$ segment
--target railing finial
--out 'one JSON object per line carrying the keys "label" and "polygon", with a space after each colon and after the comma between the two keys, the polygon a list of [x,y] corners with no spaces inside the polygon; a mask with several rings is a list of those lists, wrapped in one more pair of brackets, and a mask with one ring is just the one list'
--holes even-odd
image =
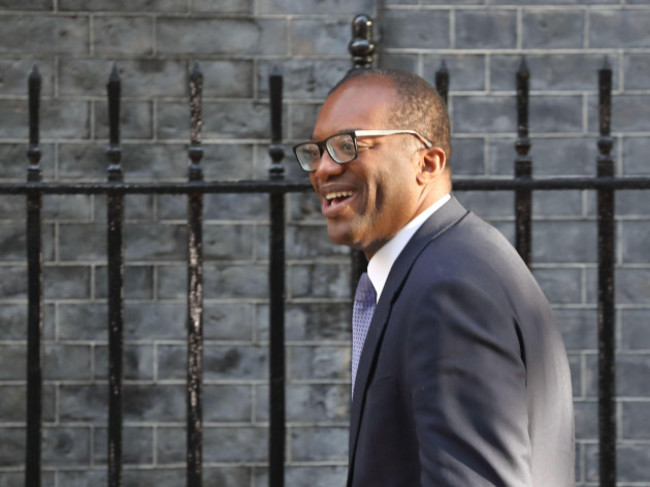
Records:
{"label": "railing finial", "polygon": [[353,69],[367,69],[371,67],[375,50],[375,44],[373,38],[373,22],[372,18],[365,14],[359,14],[352,20],[352,39],[347,48],[352,56],[353,65]]}
{"label": "railing finial", "polygon": [[112,67],[107,86],[108,105],[109,127],[109,146],[106,152],[109,161],[108,174],[109,181],[120,181],[123,179],[121,166],[120,127],[119,125],[120,111],[121,83],[116,62]]}
{"label": "railing finial", "polygon": [[269,83],[270,110],[271,132],[271,142],[268,151],[272,161],[269,170],[269,175],[270,179],[283,179],[284,175],[284,168],[281,161],[284,157],[284,148],[282,144],[282,108],[283,86],[283,77],[281,68],[277,65],[273,67],[268,79]]}
{"label": "railing finial", "polygon": [[30,162],[28,168],[28,172],[27,177],[28,181],[40,181],[41,177],[41,169],[39,164],[41,156],[41,152],[39,146],[39,122],[40,100],[42,78],[35,63],[28,78],[29,114],[29,144],[27,154]]}

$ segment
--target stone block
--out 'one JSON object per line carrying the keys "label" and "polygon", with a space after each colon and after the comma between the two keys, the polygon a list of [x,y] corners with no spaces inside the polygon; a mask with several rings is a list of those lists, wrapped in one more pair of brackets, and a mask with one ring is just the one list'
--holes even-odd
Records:
{"label": "stone block", "polygon": [[[597,70],[601,67],[603,59],[601,54],[575,53],[554,53],[550,52],[542,54],[526,54],[526,63],[530,72],[530,89],[534,91],[546,90],[561,91],[581,90],[595,92],[598,88],[598,81]],[[503,54],[491,55],[490,72],[490,85],[492,90],[500,90],[514,92],[516,88],[516,74],[521,61],[521,55]],[[619,87],[618,71],[619,56],[610,56],[609,60],[613,70],[613,89]]]}
{"label": "stone block", "polygon": [[252,395],[252,388],[247,385],[217,385],[205,384],[203,390],[203,418],[205,422],[251,422],[253,412]]}
{"label": "stone block", "polygon": [[578,268],[537,268],[534,272],[535,278],[551,304],[582,303],[582,271]]}
{"label": "stone block", "polygon": [[[347,466],[339,465],[297,466],[288,465],[285,469],[285,477],[287,485],[295,487],[330,487],[340,485],[345,485],[347,477]],[[254,486],[257,487],[264,487],[269,485],[268,474],[267,469],[257,469]]]}
{"label": "stone block", "polygon": [[[0,224],[0,255],[3,262],[9,262],[24,263],[26,260],[26,252],[27,246],[25,221],[18,224],[14,223]],[[45,262],[54,260],[54,225],[48,224],[41,224],[41,238],[43,258]],[[2,294],[0,292],[0,299]]]}
{"label": "stone block", "polygon": [[[617,481],[625,485],[626,481],[632,483],[637,482],[641,485],[649,477],[650,471],[650,445],[642,443],[623,443],[617,446]],[[585,460],[585,474],[587,482],[599,483],[599,465],[598,444],[590,444],[586,445]]]}
{"label": "stone block", "polygon": [[[251,98],[253,95],[253,65],[252,61],[246,60],[214,60],[206,59],[204,60],[199,60],[199,67],[204,76],[203,93],[205,97],[244,98]],[[193,7],[197,8],[196,1]],[[213,2],[210,2],[211,5],[217,5]],[[207,4],[208,0],[203,0]]]}
{"label": "stone block", "polygon": [[105,181],[107,177],[106,171],[108,164],[105,153],[106,149],[105,143],[88,143],[80,144],[76,143],[70,144],[63,143],[58,146],[58,172],[60,180],[96,180]]}
{"label": "stone block", "polygon": [[623,159],[622,163],[623,167],[623,174],[627,176],[644,175],[650,175],[650,166],[647,162],[646,155],[648,150],[650,150],[650,140],[646,137],[625,137],[623,140]]}
{"label": "stone block", "polygon": [[650,222],[646,221],[626,221],[622,223],[622,231],[620,237],[620,242],[622,254],[622,259],[624,263],[650,263],[650,254],[648,251],[648,244],[650,237]]}
{"label": "stone block", "polygon": [[[617,216],[629,216],[636,217],[650,214],[650,200],[647,196],[647,190],[627,190],[625,191],[619,191],[616,193],[615,210]],[[595,193],[591,193],[594,195],[594,205],[591,209],[594,215],[597,211]]]}
{"label": "stone block", "polygon": [[396,69],[405,71],[416,72],[418,71],[418,60],[420,56],[419,54],[415,54],[398,52],[383,52],[378,64],[387,69]]}
{"label": "stone block", "polygon": [[[88,138],[90,124],[88,103],[83,101],[67,101],[43,99],[41,103],[41,111],[40,115],[41,125],[41,137],[49,139]],[[27,136],[28,116],[24,101],[0,100],[0,110],[3,114],[3,123],[0,127],[0,138],[21,138]]]}
{"label": "stone block", "polygon": [[565,346],[569,350],[597,350],[597,316],[596,309],[591,308],[581,309],[568,309],[554,309],[553,313],[563,336]]}
{"label": "stone block", "polygon": [[[130,12],[149,12],[153,9],[149,0],[61,0],[59,3],[59,9],[64,11],[69,10],[77,11],[81,10],[94,11],[106,11],[119,12],[123,11]],[[183,0],[158,0],[155,5],[155,12],[187,12],[187,3]]]}
{"label": "stone block", "polygon": [[[153,299],[153,268],[150,266],[134,266],[128,265],[124,267],[124,288],[123,295],[125,299]],[[108,297],[107,290],[108,283],[107,270],[106,266],[97,266],[95,269],[95,292],[94,297],[98,299],[104,299]]]}
{"label": "stone block", "polygon": [[[286,257],[292,260],[303,259],[324,258],[347,257],[349,254],[349,248],[342,245],[335,245],[328,239],[326,227],[321,225],[297,225],[287,227],[285,236],[287,250]],[[268,259],[268,238],[262,238],[258,241],[261,247],[259,253],[263,258]]]}
{"label": "stone block", "polygon": [[25,429],[21,427],[22,428],[0,428],[0,436],[3,440],[0,444],[0,467],[12,467],[24,465],[25,457]]}
{"label": "stone block", "polygon": [[[0,18],[0,53],[32,53],[37,52],[41,55],[46,54],[86,54],[89,50],[89,18],[85,16],[67,16],[27,15],[8,15]],[[31,35],[25,35],[28,31]]]}
{"label": "stone block", "polygon": [[[123,370],[123,378],[126,380],[154,380],[154,344],[125,344],[123,347],[123,358],[122,362]],[[93,378],[96,380],[108,380],[108,347],[104,345],[98,345],[94,347],[94,374]]]}
{"label": "stone block", "polygon": [[90,347],[85,345],[76,345],[49,343],[44,347],[43,366],[43,376],[45,380],[86,380],[91,378],[91,361],[90,357],[91,353]]}
{"label": "stone block", "polygon": [[384,43],[392,48],[444,49],[450,47],[450,12],[446,10],[387,10],[384,14],[382,30],[382,39]]}
{"label": "stone block", "polygon": [[308,18],[295,18],[290,25],[290,55],[303,56],[323,55],[328,56],[349,56],[347,48],[348,44],[351,40],[351,27],[350,18],[346,17],[337,18],[328,17]]}
{"label": "stone block", "polygon": [[348,457],[348,428],[342,427],[330,427],[324,428],[304,427],[306,428],[293,427],[291,430],[291,449],[290,454],[293,461],[345,461]]}
{"label": "stone block", "polygon": [[579,218],[584,214],[583,201],[584,191],[572,191],[566,190],[550,191],[547,190],[543,191],[533,192],[532,199],[533,205],[532,210],[534,217],[574,217]]}
{"label": "stone block", "polygon": [[44,294],[45,299],[86,299],[90,297],[90,266],[64,266],[48,265],[43,268]]}
{"label": "stone block", "polygon": [[146,56],[153,54],[153,29],[154,21],[152,17],[122,17],[114,16],[108,17],[96,16],[93,23],[93,43],[94,53],[98,55],[105,55],[126,54],[130,56]]}
{"label": "stone block", "polygon": [[[616,303],[621,304],[641,304],[646,305],[650,304],[650,269],[646,268],[618,268],[615,277],[616,287]],[[595,286],[591,297],[594,303],[596,299],[595,292]]]}
{"label": "stone block", "polygon": [[[29,11],[48,10],[52,10],[52,3],[48,0],[35,0],[32,2],[26,3],[20,0],[0,0],[0,8],[7,10],[25,10]],[[4,487],[4,484],[0,484],[1,485]]]}
{"label": "stone block", "polygon": [[574,6],[577,5],[584,5],[619,4],[618,0],[490,0],[490,3],[496,5],[510,5],[514,6],[529,5],[534,6],[539,5],[543,6],[564,5]]}
{"label": "stone block", "polygon": [[495,133],[516,133],[516,102],[513,96],[493,96],[489,97],[477,96],[468,97],[464,96],[453,96],[450,102],[453,111],[452,122],[452,133],[458,134]]}
{"label": "stone block", "polygon": [[[325,99],[330,91],[340,79],[342,79],[351,66],[349,60],[334,60],[320,59],[314,60],[287,60],[281,64],[284,77],[284,97],[288,99],[304,100]],[[262,62],[259,65],[258,82],[259,98],[268,99],[268,77],[277,61]],[[264,136],[269,137],[268,133]]]}
{"label": "stone block", "polygon": [[204,338],[207,340],[251,340],[253,335],[254,319],[255,310],[253,304],[241,303],[204,303]]}
{"label": "stone block", "polygon": [[[323,384],[286,385],[286,413],[288,422],[303,423],[338,423],[344,426],[348,426],[350,410],[350,383],[337,385]],[[266,385],[256,387],[256,421],[269,422],[269,389]]]}
{"label": "stone block", "polygon": [[16,266],[3,266],[3,277],[0,281],[0,299],[27,299],[27,284],[26,280],[27,272],[26,266],[22,265]]}
{"label": "stone block", "polygon": [[[257,427],[240,427],[234,428],[212,427],[205,427],[203,431],[203,454],[205,458],[210,458],[212,462],[227,462],[231,463],[252,462],[266,462],[268,449],[268,433],[267,428]],[[166,428],[160,427],[158,431],[157,454],[158,464],[172,464],[185,462],[185,441],[178,441],[179,437],[185,438],[185,432],[183,428],[174,427]]]}
{"label": "stone block", "polygon": [[602,9],[591,11],[588,36],[589,48],[642,48],[650,46],[650,11],[643,9]]}
{"label": "stone block", "polygon": [[[268,218],[269,197],[264,194],[206,194],[204,200],[204,220],[223,220],[231,222],[244,223],[248,221],[255,221]],[[158,215],[160,219],[187,219],[187,197],[167,195],[158,199],[159,207]]]}
{"label": "stone block", "polygon": [[[123,453],[122,460],[124,465],[153,465],[154,441],[154,428],[150,427],[127,427],[123,427]],[[107,464],[107,448],[108,440],[106,428],[96,428],[94,432],[92,449],[93,453],[93,464]]]}
{"label": "stone block", "polygon": [[[54,92],[54,69],[53,60],[38,56],[40,57],[30,59],[26,56],[22,59],[0,59],[0,78],[3,95],[11,95],[26,96],[28,92],[27,83],[28,77],[31,73],[34,66],[36,66],[41,76],[41,96],[49,98],[53,96]],[[24,146],[22,146],[21,158],[24,158]]]}
{"label": "stone block", "polygon": [[621,311],[621,346],[623,350],[645,350],[650,349],[650,323],[648,319],[648,309],[627,309]]}
{"label": "stone block", "polygon": [[574,403],[575,435],[577,440],[594,440],[598,438],[598,403],[595,401],[577,401]]}
{"label": "stone block", "polygon": [[223,0],[219,2],[214,2],[210,0],[194,0],[191,5],[194,12],[211,12],[231,14],[253,14],[253,0]]}
{"label": "stone block", "polygon": [[531,133],[548,133],[555,134],[578,133],[583,131],[582,96],[533,96],[530,100],[530,129]]}
{"label": "stone block", "polygon": [[[25,478],[24,480],[25,474],[21,471],[16,472],[14,471],[7,471],[3,472],[0,472],[0,487],[12,487],[24,485]],[[44,487],[56,487],[56,471],[46,471],[41,473],[41,485]]]}
{"label": "stone block", "polygon": [[46,427],[43,429],[42,450],[42,462],[43,466],[66,465],[70,466],[74,465],[82,466],[90,463],[91,442],[90,437],[90,428],[86,427]]}
{"label": "stone block", "polygon": [[[307,303],[294,303],[288,302],[285,308],[285,336],[288,345],[293,342],[312,341],[318,342],[323,340],[338,341],[349,346],[351,338],[351,302]],[[269,311],[267,305],[261,305],[257,313],[259,334],[260,340],[269,341],[268,333]],[[351,300],[349,294],[347,298]]]}
{"label": "stone block", "polygon": [[[12,143],[0,142],[0,160],[5,161],[3,165],[3,180],[12,179],[22,182],[26,179],[28,160],[26,156],[26,147],[25,143]],[[54,144],[46,143],[40,145],[41,155],[40,164],[42,176],[44,180],[50,180],[54,178],[54,155],[55,151]],[[11,197],[4,194],[0,201],[0,206],[2,201]],[[10,198],[15,198],[24,200],[24,197],[15,196]],[[25,131],[20,137],[23,137],[28,133]]]}
{"label": "stone block", "polygon": [[59,241],[59,257],[61,261],[106,261],[106,227],[90,223],[88,224],[64,224],[60,225]]}
{"label": "stone block", "polygon": [[533,262],[544,263],[594,262],[596,258],[596,226],[594,222],[584,221],[539,221],[534,224],[532,229],[533,239]]}
{"label": "stone block", "polygon": [[285,19],[247,19],[243,18],[221,19],[193,19],[178,17],[161,17],[157,20],[155,33],[157,45],[157,52],[164,55],[177,54],[202,55],[202,54],[235,56],[246,55],[287,55],[287,25]]}
{"label": "stone block", "polygon": [[495,218],[512,218],[514,211],[514,197],[513,192],[497,191],[456,191],[454,194],[465,208],[475,213],[482,218],[486,219]]}
{"label": "stone block", "polygon": [[650,88],[650,55],[646,54],[628,53],[623,55],[623,66],[625,81],[625,90],[646,90]]}
{"label": "stone block", "polygon": [[45,220],[75,220],[88,221],[92,218],[91,205],[92,195],[73,194],[71,195],[44,195],[42,206],[42,215]]}
{"label": "stone block", "polygon": [[[120,112],[120,121],[119,119],[121,140],[130,139],[149,139],[153,137],[152,104],[148,102],[141,102],[127,101],[121,103]],[[107,140],[109,136],[107,102],[102,101],[94,103],[95,131],[94,138],[103,140]],[[127,158],[125,168],[126,170],[130,165]]]}
{"label": "stone block", "polygon": [[209,145],[204,147],[205,152],[201,164],[203,168],[204,178],[209,181],[218,180],[249,179],[253,179],[254,164],[254,146],[247,144],[228,144]]}
{"label": "stone block", "polygon": [[[304,104],[296,103],[289,105],[289,125],[287,138],[295,142],[311,139],[312,131],[314,127],[317,116],[320,110],[320,104]],[[291,159],[291,166],[298,166],[293,153],[289,147],[287,147],[287,158]],[[290,161],[287,161],[287,167]],[[298,169],[297,167],[293,169]]]}
{"label": "stone block", "polygon": [[[152,469],[126,465],[123,471],[123,487],[176,487],[183,484],[186,480],[186,473],[184,468],[162,468]],[[203,465],[203,484],[212,487],[249,487],[251,483],[250,476],[251,467],[232,467],[228,466],[208,467]],[[82,471],[74,470],[58,470],[58,477],[65,487],[101,487],[107,484],[106,468],[105,466],[98,470],[87,469]],[[53,482],[52,485],[47,487],[54,487]]]}
{"label": "stone block", "polygon": [[254,232],[255,228],[251,225],[219,225],[205,224],[203,228],[203,256],[205,261],[214,260],[252,260],[253,256]]}
{"label": "stone block", "polygon": [[625,401],[620,404],[622,411],[622,424],[621,431],[623,439],[637,439],[646,440],[650,438],[650,402],[629,402]]}
{"label": "stone block", "polygon": [[[18,304],[9,303],[7,304],[0,304],[0,323],[2,323],[3,335],[3,340],[27,340],[27,307],[24,303]],[[54,316],[55,312],[54,305],[44,305],[43,312],[44,310],[42,337],[50,340],[54,338]]]}
{"label": "stone block", "polygon": [[288,298],[332,298],[349,299],[351,295],[350,282],[349,265],[339,264],[298,264],[288,266]]}
{"label": "stone block", "polygon": [[186,225],[133,224],[124,226],[124,242],[125,260],[165,262],[163,261],[181,261],[186,258],[187,240]]}
{"label": "stone block", "polygon": [[[650,95],[634,95],[622,94],[622,95],[612,95],[612,113],[611,126],[613,131],[618,132],[646,132],[650,131]],[[590,133],[597,133],[599,128],[598,123],[598,101],[596,96],[589,96],[588,101],[588,129]]]}
{"label": "stone block", "polygon": [[59,420],[65,422],[76,422],[93,423],[99,426],[105,426],[108,418],[108,384],[86,385],[68,385],[64,384],[59,387],[59,396],[58,400],[59,414]]}
{"label": "stone block", "polygon": [[[204,344],[204,377],[205,381],[218,380],[236,380],[240,381],[261,380],[268,378],[268,348],[257,346],[221,346]],[[157,351],[157,371],[159,380],[176,379],[182,379],[186,378],[187,358],[187,348],[183,345],[159,345]]]}
{"label": "stone block", "polygon": [[319,380],[330,379],[336,380],[349,379],[350,358],[350,351],[348,347],[319,346],[294,346],[289,349],[288,374],[290,380],[310,380],[315,379]]}
{"label": "stone block", "polygon": [[422,59],[422,74],[425,79],[435,86],[435,79],[436,73],[440,68],[443,60],[448,68],[450,82],[449,89],[455,92],[460,91],[482,91],[486,89],[486,56],[483,54],[478,55],[474,54],[434,54],[423,54]]}
{"label": "stone block", "polygon": [[632,396],[641,397],[646,399],[650,397],[650,354],[619,354],[617,358],[617,395],[622,396]]}
{"label": "stone block", "polygon": [[484,10],[457,10],[455,17],[455,48],[478,48],[482,49],[489,48],[499,49],[516,47],[517,39],[516,14],[515,10]]}
{"label": "stone block", "polygon": [[361,12],[373,13],[374,4],[369,0],[353,0],[345,2],[338,0],[324,0],[316,2],[299,2],[292,0],[258,0],[257,12],[261,14],[323,14],[352,15]]}
{"label": "stone block", "polygon": [[522,18],[522,44],[524,48],[545,49],[568,48],[583,48],[583,41],[586,10],[556,9],[546,11],[536,10],[524,10]]}

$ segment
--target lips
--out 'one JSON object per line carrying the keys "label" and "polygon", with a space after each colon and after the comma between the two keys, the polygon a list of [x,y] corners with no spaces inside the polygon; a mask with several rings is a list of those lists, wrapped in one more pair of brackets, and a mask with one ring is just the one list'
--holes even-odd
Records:
{"label": "lips", "polygon": [[352,196],[352,191],[339,191],[335,192],[330,192],[325,194],[324,198],[328,206],[336,205],[340,203],[346,199]]}
{"label": "lips", "polygon": [[323,214],[326,218],[329,218],[337,216],[347,208],[349,204],[354,198],[356,192],[349,190],[337,189],[335,190],[325,190],[321,191],[322,199],[322,205],[321,209]]}

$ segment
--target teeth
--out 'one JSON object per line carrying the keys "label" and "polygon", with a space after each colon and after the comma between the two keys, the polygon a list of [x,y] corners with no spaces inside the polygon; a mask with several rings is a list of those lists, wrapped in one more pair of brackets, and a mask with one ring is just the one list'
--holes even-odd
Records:
{"label": "teeth", "polygon": [[352,196],[352,192],[348,191],[343,191],[341,192],[334,192],[326,194],[325,197],[328,201],[330,201],[336,198],[340,198]]}

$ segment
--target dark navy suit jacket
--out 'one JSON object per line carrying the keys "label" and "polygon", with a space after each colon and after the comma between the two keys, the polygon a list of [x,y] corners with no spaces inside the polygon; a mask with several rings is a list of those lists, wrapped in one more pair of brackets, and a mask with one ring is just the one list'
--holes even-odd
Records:
{"label": "dark navy suit jacket", "polygon": [[351,411],[348,487],[457,487],[502,486],[567,487],[574,484],[574,447],[572,395],[567,355],[547,300],[516,251],[498,231],[461,206],[454,197],[423,224],[394,263],[373,316],[359,364]]}

